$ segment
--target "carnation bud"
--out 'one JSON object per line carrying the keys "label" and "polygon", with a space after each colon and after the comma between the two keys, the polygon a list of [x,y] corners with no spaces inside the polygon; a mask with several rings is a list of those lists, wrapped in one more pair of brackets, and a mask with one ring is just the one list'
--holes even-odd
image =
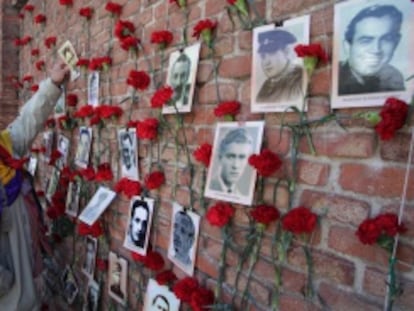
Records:
{"label": "carnation bud", "polygon": [[381,117],[379,116],[378,112],[365,112],[367,113],[363,113],[362,117],[374,126],[380,122],[381,121]]}

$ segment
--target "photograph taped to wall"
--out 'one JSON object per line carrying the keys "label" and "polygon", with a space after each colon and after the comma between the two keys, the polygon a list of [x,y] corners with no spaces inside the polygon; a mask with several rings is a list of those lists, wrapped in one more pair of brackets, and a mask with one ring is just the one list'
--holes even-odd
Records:
{"label": "photograph taped to wall", "polygon": [[92,279],[89,279],[87,286],[86,295],[84,298],[84,302],[83,304],[82,311],[98,311],[99,307],[100,289],[99,283],[98,283]]}
{"label": "photograph taped to wall", "polygon": [[65,166],[67,165],[67,161],[69,153],[70,140],[65,136],[63,134],[59,134],[58,136],[57,145],[57,150],[61,153],[61,157],[57,160],[57,165],[59,169],[61,169]]}
{"label": "photograph taped to wall", "polygon": [[217,123],[212,154],[206,182],[205,195],[207,197],[219,200],[246,205],[251,205],[253,200],[254,190],[257,175],[255,170],[248,164],[248,159],[252,154],[256,154],[260,152],[262,142],[264,125],[264,121],[251,121],[242,123],[236,122],[221,122]]}
{"label": "photograph taped to wall", "polygon": [[168,258],[178,267],[188,275],[191,276],[194,274],[194,269],[196,257],[198,242],[200,220],[200,216],[189,210],[184,209],[184,207],[174,201],[173,205],[169,247],[168,250]]}
{"label": "photograph taped to wall", "polygon": [[73,272],[69,265],[66,265],[65,269],[63,271],[60,279],[63,290],[63,295],[65,299],[69,304],[73,303],[78,293],[79,292],[77,283]]}
{"label": "photograph taped to wall", "polygon": [[88,167],[89,163],[90,152],[92,144],[92,128],[81,126],[79,129],[78,143],[74,161],[77,166],[84,169]]}
{"label": "photograph taped to wall", "polygon": [[110,204],[115,197],[116,193],[108,188],[104,187],[105,186],[100,186],[88,203],[79,216],[79,220],[80,220],[90,226],[93,225]]}
{"label": "photograph taped to wall", "polygon": [[48,183],[46,193],[46,197],[49,202],[51,202],[53,196],[57,189],[58,183],[59,183],[60,173],[59,169],[55,167],[53,167]]}
{"label": "photograph taped to wall", "polygon": [[295,46],[299,44],[308,44],[309,38],[310,16],[306,15],[294,19],[286,20],[283,25],[277,28],[274,24],[257,27],[253,29],[253,52],[252,67],[251,90],[251,112],[282,112],[286,111],[293,106],[302,109],[307,80],[306,72],[304,68],[302,58],[299,58],[294,50]]}
{"label": "photograph taped to wall", "polygon": [[127,300],[127,287],[128,263],[126,259],[119,257],[115,252],[109,252],[109,275],[108,290],[109,296],[115,300],[120,304],[125,305]]}
{"label": "photograph taped to wall", "polygon": [[168,105],[164,106],[162,110],[162,114],[182,113],[191,112],[195,86],[201,44],[198,42],[182,50],[176,51],[170,54],[167,78],[167,82],[166,84],[172,87],[174,91],[173,96]]}
{"label": "photograph taped to wall", "polygon": [[86,236],[85,247],[85,254],[84,261],[82,267],[82,271],[88,278],[93,279],[95,267],[96,257],[98,245],[98,241],[97,238],[94,238],[90,236]]}
{"label": "photograph taped to wall", "polygon": [[88,78],[88,105],[93,105],[91,106],[95,107],[99,105],[99,91],[100,75],[98,71],[93,71],[89,73]]}
{"label": "photograph taped to wall", "polygon": [[75,50],[72,44],[69,40],[66,40],[60,47],[57,52],[61,59],[69,66],[70,70],[70,80],[73,81],[77,79],[80,75],[80,71],[77,67],[76,65],[78,61],[79,60]]}
{"label": "photograph taped to wall", "polygon": [[336,4],[334,10],[334,35],[332,65],[332,108],[369,107],[382,106],[387,98],[392,96],[409,102],[414,90],[414,79],[407,80],[414,72],[414,62],[412,57],[414,50],[414,38],[411,34],[414,30],[413,2],[409,0],[354,0]]}
{"label": "photograph taped to wall", "polygon": [[66,201],[66,206],[65,210],[66,214],[67,214],[73,217],[77,217],[79,209],[79,201],[81,186],[82,181],[76,178],[71,182],[69,183]]}
{"label": "photograph taped to wall", "polygon": [[159,310],[178,311],[180,306],[180,301],[172,291],[170,291],[168,287],[164,285],[159,285],[155,279],[149,279],[147,288],[145,296],[143,311],[154,311]]}
{"label": "photograph taped to wall", "polygon": [[128,129],[120,129],[118,132],[118,141],[120,156],[121,176],[129,179],[137,181],[139,180],[138,163],[138,154],[137,143],[136,128],[130,128]]}
{"label": "photograph taped to wall", "polygon": [[137,196],[131,197],[130,206],[130,210],[129,214],[128,225],[126,229],[124,242],[123,246],[128,249],[137,253],[144,256],[147,252],[148,243],[150,234],[154,204],[154,199],[143,197]]}
{"label": "photograph taped to wall", "polygon": [[55,117],[57,117],[65,115],[66,111],[66,89],[64,85],[60,86],[62,92],[56,104],[54,109],[54,113]]}

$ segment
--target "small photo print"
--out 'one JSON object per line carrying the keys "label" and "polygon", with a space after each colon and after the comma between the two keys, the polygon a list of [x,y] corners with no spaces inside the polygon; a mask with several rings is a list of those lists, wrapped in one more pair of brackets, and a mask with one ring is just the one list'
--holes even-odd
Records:
{"label": "small photo print", "polygon": [[72,270],[68,264],[63,271],[61,277],[61,283],[63,290],[63,295],[65,299],[69,304],[73,303],[78,293],[79,292],[77,283],[75,279],[75,277]]}
{"label": "small photo print", "polygon": [[79,220],[80,220],[90,226],[93,225],[110,204],[115,197],[116,193],[108,188],[104,187],[105,186],[100,186],[91,199],[79,216]]}
{"label": "small photo print", "polygon": [[134,196],[130,202],[130,208],[128,225],[126,229],[124,243],[124,247],[141,255],[146,255],[149,238],[153,212],[154,206],[154,199],[149,198],[145,198],[138,196]]}
{"label": "small photo print", "polygon": [[27,171],[33,176],[35,176],[36,171],[37,167],[38,160],[37,157],[31,156],[30,155],[29,161],[27,167]]}
{"label": "small photo print", "polygon": [[413,2],[409,0],[353,0],[336,3],[334,7],[334,33],[332,63],[332,87],[331,96],[332,108],[373,107],[382,106],[387,98],[395,97],[410,103],[414,88],[414,79],[408,79],[414,72],[414,62],[412,56],[414,52],[414,38],[412,34],[414,30],[414,17]]}
{"label": "small photo print", "polygon": [[93,279],[95,267],[96,257],[98,245],[98,241],[97,239],[90,236],[86,236],[86,245],[84,262],[82,268],[83,273],[88,277],[88,278]]}
{"label": "small photo print", "polygon": [[88,105],[93,105],[91,106],[95,107],[99,105],[99,88],[100,76],[98,71],[94,71],[88,74]]}
{"label": "small photo print", "polygon": [[80,179],[74,178],[76,179],[69,183],[67,194],[66,202],[66,206],[65,213],[73,217],[77,217],[79,209],[79,202],[81,186],[82,183]]}
{"label": "small photo print", "polygon": [[54,147],[54,143],[55,135],[54,131],[50,130],[48,130],[43,133],[43,145],[45,149],[44,156],[44,160],[45,162],[49,162],[51,158],[52,151]]}
{"label": "small photo print", "polygon": [[205,196],[213,199],[231,202],[246,205],[251,205],[253,200],[254,190],[257,175],[255,170],[248,164],[248,160],[251,155],[259,153],[262,142],[264,125],[264,121],[253,121],[244,123],[232,122],[221,122],[217,123],[212,155],[206,182]]}
{"label": "small photo print", "polygon": [[46,198],[49,202],[51,201],[54,194],[56,192],[60,177],[60,172],[58,168],[54,167],[53,166],[50,177],[48,181],[46,193]]}
{"label": "small photo print", "polygon": [[158,310],[167,311],[179,311],[180,301],[175,295],[172,291],[170,291],[168,287],[164,285],[159,285],[155,279],[149,279],[146,293],[145,298],[143,311],[160,311]]}
{"label": "small photo print", "polygon": [[129,129],[120,129],[118,132],[118,138],[120,158],[121,172],[121,176],[132,180],[139,181],[138,165],[137,144],[136,128],[131,128]]}
{"label": "small photo print", "polygon": [[108,290],[109,296],[119,303],[125,306],[127,299],[127,284],[128,264],[127,260],[121,257],[117,257],[119,256],[113,252],[109,252],[109,275]]}
{"label": "small photo print", "polygon": [[196,77],[198,65],[201,44],[199,42],[180,51],[176,51],[170,54],[168,71],[166,84],[171,86],[174,91],[173,96],[168,105],[163,107],[162,111],[164,114],[181,113],[191,112],[195,86]]}
{"label": "small photo print", "polygon": [[58,159],[57,164],[58,168],[61,169],[65,166],[67,165],[68,155],[69,157],[69,152],[70,140],[62,134],[59,134],[57,144],[57,150],[63,155]]}
{"label": "small photo print", "polygon": [[168,257],[173,263],[188,275],[193,276],[195,263],[198,241],[200,216],[189,210],[185,210],[182,206],[175,202],[173,204],[173,212],[171,226],[170,240],[168,252]]}
{"label": "small photo print", "polygon": [[75,157],[75,164],[81,168],[87,168],[89,163],[90,150],[92,145],[92,128],[81,126],[79,130],[78,144]]}
{"label": "small photo print", "polygon": [[69,40],[65,41],[58,50],[58,54],[65,63],[69,66],[70,70],[70,80],[73,81],[77,79],[80,75],[80,71],[77,67],[76,65],[79,59],[73,46]]}
{"label": "small photo print", "polygon": [[84,299],[84,303],[82,309],[82,311],[98,311],[99,309],[100,288],[99,284],[95,281],[93,279],[89,279],[89,281],[87,285],[86,295]]}
{"label": "small photo print", "polygon": [[283,23],[283,26],[277,27],[273,24],[258,27],[253,29],[253,58],[252,62],[251,97],[251,112],[283,112],[292,107],[302,109],[307,80],[306,72],[304,68],[302,58],[298,57],[294,49],[297,44],[308,44],[309,40],[310,15],[306,15],[300,17],[288,20]]}

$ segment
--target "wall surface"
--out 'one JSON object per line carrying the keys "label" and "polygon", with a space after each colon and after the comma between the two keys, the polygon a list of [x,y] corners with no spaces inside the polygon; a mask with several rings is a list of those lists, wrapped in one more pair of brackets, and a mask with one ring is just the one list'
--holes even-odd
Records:
{"label": "wall surface", "polygon": [[[362,244],[354,233],[365,218],[385,212],[399,213],[411,137],[409,127],[404,127],[390,140],[382,142],[366,121],[349,118],[342,122],[343,127],[333,120],[311,129],[316,154],[312,154],[305,136],[300,137],[297,148],[293,148],[298,117],[296,113],[250,113],[252,45],[252,31],[244,28],[234,11],[227,12],[228,3],[223,0],[189,0],[186,9],[180,9],[175,2],[151,0],[118,0],[123,7],[120,19],[132,22],[136,29],[134,35],[140,39],[142,48],[136,57],[121,48],[119,40],[114,36],[114,20],[105,9],[106,1],[74,1],[74,6],[66,8],[57,1],[31,0],[35,8],[33,13],[21,11],[26,16],[20,22],[20,39],[29,34],[33,39],[29,44],[19,47],[19,69],[14,61],[12,43],[17,16],[11,17],[10,8],[2,2],[0,59],[1,63],[1,112],[12,112],[16,91],[10,88],[4,77],[12,71],[20,77],[31,75],[35,78],[19,91],[20,104],[31,95],[30,86],[39,82],[48,74],[35,68],[36,61],[45,60],[47,69],[58,58],[57,49],[69,39],[80,58],[112,57],[112,64],[107,71],[102,71],[99,89],[101,105],[120,106],[125,113],[118,120],[106,121],[103,127],[93,126],[94,139],[91,163],[94,168],[103,163],[109,162],[114,176],[110,181],[90,181],[83,186],[80,211],[100,184],[113,189],[120,176],[116,129],[125,127],[128,121],[141,121],[149,117],[158,118],[165,127],[156,141],[140,140],[138,148],[140,181],[145,195],[155,199],[155,209],[150,238],[152,249],[162,255],[166,265],[161,270],[172,269],[180,280],[187,276],[168,259],[167,252],[169,243],[173,201],[192,209],[201,217],[200,231],[194,275],[202,286],[215,290],[221,283],[221,303],[231,304],[235,310],[273,310],[278,299],[280,310],[383,310],[388,264],[387,252],[378,246]],[[203,143],[213,143],[216,124],[224,120],[213,115],[219,102],[233,100],[241,102],[241,112],[235,117],[238,122],[265,120],[263,146],[278,154],[284,164],[279,171],[263,179],[262,190],[257,183],[255,202],[250,206],[232,204],[236,211],[229,231],[233,242],[223,259],[223,230],[210,224],[205,217],[206,211],[217,202],[203,197],[204,166],[193,159],[192,152]],[[218,23],[214,38],[214,58],[206,44],[202,41],[192,111],[180,117],[173,114],[162,119],[157,109],[151,108],[150,101],[157,88],[165,84],[168,56],[183,43],[183,30],[187,29],[188,46],[198,41],[192,35],[194,26],[206,17]],[[288,249],[286,260],[274,255],[278,251],[280,228],[278,224],[270,224],[249,251],[249,237],[258,232],[249,214],[253,207],[262,202],[273,205],[283,214],[293,207],[304,205],[321,217],[310,243],[313,261],[313,285],[316,294],[311,298],[303,295],[307,279],[307,267],[299,236],[294,238]],[[106,231],[99,239],[98,259],[107,259],[109,250],[127,259],[129,263],[128,284],[128,310],[141,310],[148,278],[157,274],[142,263],[133,259],[130,251],[123,247],[129,212],[129,199],[120,193],[100,219]],[[334,6],[339,0],[256,0],[249,9],[251,21],[263,16],[267,24],[307,14],[311,15],[310,42],[320,42],[323,48],[332,54]],[[394,305],[396,310],[414,310],[414,242],[414,183],[409,181],[403,220],[409,230],[399,240],[396,265],[403,292]],[[330,113],[331,63],[318,65],[311,79],[307,118],[320,119]],[[77,232],[78,222],[72,220],[75,224],[75,232],[56,245],[61,260],[73,266],[81,292],[86,288],[87,279],[81,271],[85,250],[85,239]],[[135,91],[135,104],[131,99],[132,89],[126,82],[130,70],[148,71],[152,80],[148,89]],[[87,104],[87,76],[82,72],[81,76],[67,86],[67,93],[76,94],[79,99],[78,108]],[[158,30],[170,30],[174,37],[172,44],[162,53],[150,41],[152,33]],[[95,278],[102,286],[101,306],[119,305],[107,295],[108,273],[97,268]],[[47,185],[52,167],[38,154],[39,162],[36,178],[40,190]],[[159,189],[149,190],[144,180],[150,171],[163,170],[167,180]],[[67,130],[56,127],[54,131],[63,134],[71,140],[70,167],[76,170],[73,160],[77,143],[78,128]],[[292,171],[293,149],[298,150],[296,187],[292,190]],[[89,22],[79,15],[79,9],[86,6],[93,8],[95,13]],[[367,110],[378,111],[378,108],[348,109],[336,111],[347,116]],[[57,36],[57,46],[47,49],[43,40],[51,36]],[[44,24],[34,24],[33,17],[42,13],[48,18]],[[40,51],[39,56],[32,56],[31,51],[37,47]],[[42,147],[40,135],[34,146]],[[278,275],[283,283],[277,291]],[[55,219],[50,222],[56,226],[62,223]],[[80,120],[79,124],[90,124],[87,120]],[[250,255],[258,250],[258,258]],[[81,303],[82,295],[73,304]],[[246,287],[248,295],[242,299]]]}

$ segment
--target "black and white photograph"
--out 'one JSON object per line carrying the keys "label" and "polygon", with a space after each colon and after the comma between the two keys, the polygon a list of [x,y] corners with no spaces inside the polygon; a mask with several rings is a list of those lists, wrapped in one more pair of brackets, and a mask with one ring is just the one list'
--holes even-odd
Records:
{"label": "black and white photograph", "polygon": [[120,158],[121,172],[121,176],[129,179],[137,181],[139,180],[138,163],[138,154],[137,143],[136,128],[131,128],[129,129],[120,129],[118,132],[118,138]]}
{"label": "black and white photograph", "polygon": [[77,79],[80,75],[80,71],[77,67],[76,65],[78,61],[79,60],[75,50],[72,44],[69,40],[66,40],[60,47],[57,52],[61,59],[69,66],[70,70],[70,80],[73,81]]}
{"label": "black and white photograph", "polygon": [[79,216],[79,220],[89,225],[93,225],[110,204],[115,197],[116,193],[108,188],[103,186],[100,186],[88,203]]}
{"label": "black and white photograph", "polygon": [[125,305],[127,300],[127,286],[128,264],[127,260],[119,256],[113,252],[109,252],[109,275],[108,288],[109,296],[115,300],[120,304]]}
{"label": "black and white photograph", "polygon": [[146,255],[149,238],[153,212],[154,208],[154,199],[137,196],[134,196],[130,202],[130,211],[129,216],[128,225],[126,229],[124,243],[124,247],[130,250],[142,255]]}
{"label": "black and white photograph", "polygon": [[195,87],[195,83],[197,72],[201,43],[197,43],[182,50],[176,51],[170,54],[167,78],[167,85],[171,86],[174,92],[169,104],[169,105],[163,107],[162,113],[169,114],[180,112],[181,113],[191,112],[193,98]]}
{"label": "black and white photograph", "polygon": [[65,210],[66,214],[67,214],[73,217],[77,217],[79,209],[79,202],[81,186],[81,180],[80,180],[76,178],[71,182],[69,183],[66,200]]}
{"label": "black and white photograph", "polygon": [[36,171],[37,167],[38,160],[37,157],[33,156],[30,156],[27,166],[27,171],[33,176],[35,176]]}
{"label": "black and white photograph", "polygon": [[95,107],[99,105],[99,88],[100,76],[98,71],[93,71],[88,74],[88,105]]}
{"label": "black and white photograph", "polygon": [[170,291],[168,287],[164,285],[159,285],[155,279],[149,279],[145,297],[143,311],[178,311],[180,306],[180,301],[172,291]]}
{"label": "black and white photograph", "polygon": [[51,201],[53,196],[56,191],[59,182],[60,176],[60,172],[58,168],[54,167],[53,167],[51,171],[49,179],[47,184],[46,195],[45,195],[47,200],[50,202]]}
{"label": "black and white photograph", "polygon": [[244,123],[234,122],[221,122],[217,123],[212,154],[206,182],[205,196],[214,199],[246,205],[251,205],[253,200],[254,188],[256,180],[256,171],[247,163],[250,155],[259,153],[261,148],[264,125],[264,121],[253,121]]}
{"label": "black and white photograph", "polygon": [[87,168],[89,163],[90,152],[92,143],[92,128],[81,126],[79,129],[78,143],[76,152],[75,157],[75,164],[81,168]]}
{"label": "black and white photograph", "polygon": [[73,303],[79,291],[77,283],[73,272],[69,265],[66,265],[66,266],[63,271],[60,279],[63,291],[63,295],[65,299],[69,304]]}
{"label": "black and white photograph", "polygon": [[96,257],[98,244],[98,240],[97,239],[90,236],[86,236],[85,247],[85,254],[84,261],[82,267],[82,272],[89,278],[93,279],[95,267]]}
{"label": "black and white photograph", "polygon": [[253,29],[253,50],[251,88],[251,112],[282,112],[286,111],[291,107],[302,109],[307,82],[307,78],[302,59],[298,57],[294,49],[297,44],[308,44],[309,38],[310,16],[307,15],[285,21],[282,26],[268,25],[257,27]]}
{"label": "black and white photograph", "polygon": [[61,169],[65,166],[67,165],[67,164],[69,153],[70,140],[65,136],[63,134],[59,134],[58,136],[57,145],[57,150],[61,153],[61,157],[57,160],[57,165],[59,169]]}
{"label": "black and white photograph", "polygon": [[86,295],[84,299],[84,301],[82,311],[98,311],[99,309],[100,285],[97,282],[92,279],[89,279],[87,286]]}
{"label": "black and white photograph", "polygon": [[56,104],[54,109],[54,113],[55,117],[58,117],[64,115],[66,112],[66,90],[64,86],[61,86],[62,92]]}
{"label": "black and white photograph", "polygon": [[55,136],[55,135],[54,131],[50,130],[48,130],[43,133],[43,145],[45,149],[45,151],[43,155],[43,158],[45,162],[49,162],[51,158],[52,151],[55,146],[54,142]]}
{"label": "black and white photograph", "polygon": [[332,64],[332,108],[368,107],[381,106],[388,97],[396,97],[409,102],[414,89],[414,79],[406,81],[414,72],[414,62],[412,58],[414,50],[414,39],[412,35],[414,29],[412,1],[408,0],[353,0],[336,4],[334,10],[334,38]]}
{"label": "black and white photograph", "polygon": [[184,209],[184,207],[174,201],[173,206],[171,226],[170,241],[168,251],[168,257],[173,263],[188,275],[193,276],[198,242],[200,219],[200,216],[189,210]]}

